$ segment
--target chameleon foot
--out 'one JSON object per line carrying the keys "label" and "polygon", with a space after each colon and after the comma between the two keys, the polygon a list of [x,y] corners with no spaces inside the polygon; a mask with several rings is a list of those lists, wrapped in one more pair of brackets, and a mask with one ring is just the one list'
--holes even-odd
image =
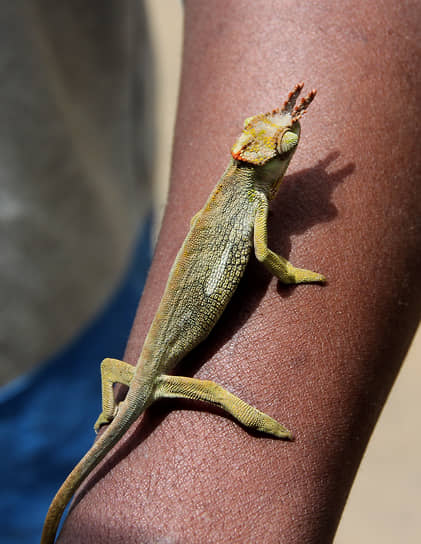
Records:
{"label": "chameleon foot", "polygon": [[107,416],[102,412],[97,419],[94,425],[94,429],[97,434],[103,425],[107,425],[111,422],[113,418],[110,418]]}

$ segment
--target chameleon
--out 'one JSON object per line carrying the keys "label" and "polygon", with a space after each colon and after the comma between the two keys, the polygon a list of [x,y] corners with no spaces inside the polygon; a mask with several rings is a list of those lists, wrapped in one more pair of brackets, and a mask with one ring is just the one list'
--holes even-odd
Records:
{"label": "chameleon", "polygon": [[[175,366],[200,343],[207,338],[229,302],[245,270],[253,249],[256,257],[282,283],[291,284],[326,281],[324,275],[295,267],[284,258],[271,251],[267,245],[267,223],[269,203],[275,196],[299,141],[300,135],[300,120],[317,93],[315,89],[296,103],[304,85],[300,82],[289,94],[282,107],[247,118],[241,134],[232,147],[230,161],[224,173],[203,207],[191,220],[190,229],[174,261],[162,298],[147,335],[136,366],[117,359],[105,358],[101,364],[102,392],[102,411],[94,426],[97,433],[104,424],[108,426],[66,479],[52,501],[44,523],[41,544],[53,544],[62,513],[75,492],[88,475],[117,443],[132,424],[152,403],[162,398],[183,398],[209,403],[225,411],[246,428],[282,439],[291,439],[291,432],[279,422],[245,402],[214,382],[170,374]],[[125,399],[117,405],[112,388],[116,382],[130,386]]]}

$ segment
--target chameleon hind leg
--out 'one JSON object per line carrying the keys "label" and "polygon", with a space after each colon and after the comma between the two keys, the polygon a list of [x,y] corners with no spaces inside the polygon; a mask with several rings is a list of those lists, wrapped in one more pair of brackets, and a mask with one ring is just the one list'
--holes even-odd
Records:
{"label": "chameleon hind leg", "polygon": [[325,283],[326,279],[323,275],[309,270],[294,267],[289,261],[270,250],[267,245],[267,226],[268,204],[267,200],[262,198],[257,209],[254,226],[254,245],[256,258],[274,275],[282,282],[288,284],[293,284],[315,282]]}
{"label": "chameleon hind leg", "polygon": [[246,427],[275,436],[279,438],[291,438],[291,433],[285,427],[269,416],[253,407],[214,382],[179,376],[166,375],[162,375],[158,378],[154,396],[155,400],[162,398],[183,398],[202,401],[210,403],[222,409],[231,415],[238,421]]}
{"label": "chameleon hind leg", "polygon": [[118,406],[115,401],[113,387],[114,383],[120,383],[129,386],[135,372],[135,367],[120,360],[107,358],[102,361],[101,366],[102,396],[102,411],[97,420],[94,426],[95,431],[98,432],[101,426],[109,423],[114,417]]}

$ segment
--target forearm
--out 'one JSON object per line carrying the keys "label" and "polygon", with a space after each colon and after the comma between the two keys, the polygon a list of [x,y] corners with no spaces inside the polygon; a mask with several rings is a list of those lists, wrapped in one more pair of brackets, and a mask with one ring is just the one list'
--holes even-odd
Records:
{"label": "forearm", "polygon": [[303,135],[283,188],[278,193],[269,222],[269,247],[298,265],[324,273],[328,279],[328,286],[281,287],[253,260],[239,289],[210,338],[190,356],[177,372],[212,379],[279,420],[296,433],[292,443],[252,435],[219,414],[185,409],[187,404],[176,401],[149,410],[108,468],[113,469],[77,504],[60,542],[75,542],[75,527],[82,527],[83,541],[118,542],[156,542],[159,538],[183,542],[330,542],[360,458],[418,321],[420,306],[420,194],[416,142],[421,138],[416,124],[418,72],[411,64],[411,51],[417,42],[409,8],[384,4],[370,10],[364,2],[347,3],[347,8],[304,2],[187,2],[183,72],[169,202],[152,269],[127,350],[127,360],[135,363],[177,250],[187,232],[189,219],[201,206],[228,162],[230,149],[245,116],[275,107],[298,79],[318,88],[318,97],[302,124]]}

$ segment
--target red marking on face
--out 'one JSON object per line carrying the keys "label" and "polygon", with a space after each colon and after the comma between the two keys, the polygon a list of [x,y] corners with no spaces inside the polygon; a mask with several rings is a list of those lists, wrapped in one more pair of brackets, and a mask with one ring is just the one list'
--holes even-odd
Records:
{"label": "red marking on face", "polygon": [[240,151],[236,152],[231,151],[232,157],[237,160],[242,160],[241,153]]}

